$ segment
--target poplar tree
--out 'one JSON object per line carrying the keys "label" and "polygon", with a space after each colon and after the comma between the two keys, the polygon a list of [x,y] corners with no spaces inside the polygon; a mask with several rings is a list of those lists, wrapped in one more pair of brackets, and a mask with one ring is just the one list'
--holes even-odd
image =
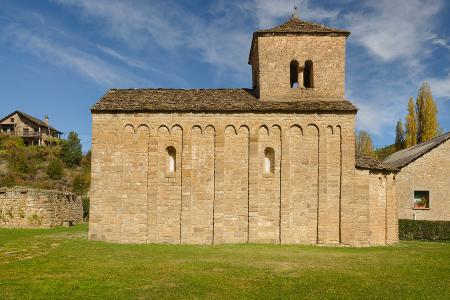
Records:
{"label": "poplar tree", "polygon": [[408,113],[406,117],[406,121],[405,124],[406,128],[405,141],[405,147],[408,148],[413,146],[418,143],[417,142],[417,126],[416,115],[414,106],[414,102],[412,97],[410,97],[408,104]]}
{"label": "poplar tree", "polygon": [[405,134],[402,121],[400,120],[399,119],[396,126],[396,130],[395,147],[396,151],[398,151],[404,148],[405,144]]}
{"label": "poplar tree", "polygon": [[422,137],[423,125],[424,117],[425,101],[427,97],[431,94],[431,90],[428,83],[424,82],[420,88],[418,94],[416,101],[416,106],[417,128],[417,141],[418,143],[422,142]]}
{"label": "poplar tree", "polygon": [[356,149],[357,153],[361,155],[375,157],[375,151],[373,145],[372,140],[370,136],[367,132],[363,131],[361,131],[357,134],[356,141]]}
{"label": "poplar tree", "polygon": [[421,137],[421,142],[425,142],[437,136],[439,131],[439,124],[437,118],[437,107],[430,93],[425,100],[423,112],[422,128]]}
{"label": "poplar tree", "polygon": [[[435,102],[434,102],[430,86],[427,82],[424,82],[419,90],[419,92],[416,101],[416,109],[417,131],[417,143],[424,142],[428,140],[435,137],[438,133],[438,129],[433,130],[435,126],[439,127],[437,116],[437,110]],[[427,136],[423,138],[424,132],[424,127],[427,126]],[[426,107],[428,102],[430,107]],[[431,120],[426,120],[427,118],[431,118]],[[430,139],[430,134],[432,136]]]}

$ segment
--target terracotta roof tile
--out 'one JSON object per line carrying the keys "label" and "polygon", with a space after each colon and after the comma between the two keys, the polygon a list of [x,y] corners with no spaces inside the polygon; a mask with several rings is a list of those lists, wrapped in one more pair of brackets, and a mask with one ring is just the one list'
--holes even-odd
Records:
{"label": "terracotta roof tile", "polygon": [[191,89],[187,90],[181,89],[111,89],[91,108],[91,112],[110,111],[156,111],[163,112],[167,111],[190,112],[263,112],[304,111],[338,111],[356,113],[357,109],[351,102],[341,99],[307,99],[298,101],[280,102],[261,101],[253,95],[253,90],[245,89]]}

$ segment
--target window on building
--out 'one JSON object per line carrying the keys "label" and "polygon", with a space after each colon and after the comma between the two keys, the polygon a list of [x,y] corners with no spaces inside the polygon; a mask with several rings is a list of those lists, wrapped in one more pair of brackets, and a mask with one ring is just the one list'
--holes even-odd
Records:
{"label": "window on building", "polygon": [[413,208],[416,209],[429,209],[430,207],[430,202],[429,191],[414,191],[414,203]]}
{"label": "window on building", "polygon": [[170,173],[174,173],[176,169],[176,151],[174,147],[170,146],[166,149],[167,154],[167,158],[168,170]]}
{"label": "window on building", "polygon": [[268,147],[267,149],[266,147],[264,154],[265,154],[264,161],[264,173],[267,174],[273,174],[275,169],[275,153],[273,149],[273,148]]}
{"label": "window on building", "polygon": [[297,88],[299,83],[299,65],[298,61],[294,60],[292,60],[290,64],[290,84],[291,88]]}
{"label": "window on building", "polygon": [[10,122],[13,123],[14,123],[14,118],[12,118],[14,117],[10,118]]}
{"label": "window on building", "polygon": [[303,84],[305,88],[312,88],[314,87],[313,78],[313,63],[311,60],[307,60],[305,63],[303,80]]}

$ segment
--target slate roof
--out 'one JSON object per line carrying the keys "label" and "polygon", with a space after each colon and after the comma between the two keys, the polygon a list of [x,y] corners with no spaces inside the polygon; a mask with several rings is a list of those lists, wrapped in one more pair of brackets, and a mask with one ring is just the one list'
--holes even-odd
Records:
{"label": "slate roof", "polygon": [[247,89],[110,89],[91,109],[92,112],[97,112],[106,111],[110,112],[117,111],[144,111],[167,112],[282,112],[309,111],[313,112],[318,111],[338,111],[356,113],[357,109],[352,103],[346,100],[338,99],[308,99],[297,101],[276,102],[262,101],[255,97],[253,90]]}
{"label": "slate roof", "polygon": [[399,170],[396,167],[384,162],[382,162],[378,160],[368,156],[359,155],[357,154],[355,158],[356,160],[355,166],[358,168],[363,169],[375,170],[382,171],[395,171]]}
{"label": "slate roof", "polygon": [[398,168],[401,168],[405,166],[414,161],[435,148],[450,139],[450,132],[448,132],[431,140],[421,143],[414,146],[397,152],[391,155],[384,160],[384,162],[394,166]]}
{"label": "slate roof", "polygon": [[346,30],[337,29],[329,27],[319,24],[311,22],[305,21],[299,18],[294,16],[284,23],[271,29],[259,30],[253,34],[257,36],[268,34],[319,34],[324,35],[322,34],[330,35],[328,34],[336,35],[340,35],[349,36],[350,32]]}
{"label": "slate roof", "polygon": [[34,123],[38,125],[43,127],[48,128],[62,134],[60,131],[49,125],[48,125],[43,121],[37,118],[25,113],[17,110],[0,119],[0,122],[4,122],[3,121],[17,113],[18,114],[28,119]]}

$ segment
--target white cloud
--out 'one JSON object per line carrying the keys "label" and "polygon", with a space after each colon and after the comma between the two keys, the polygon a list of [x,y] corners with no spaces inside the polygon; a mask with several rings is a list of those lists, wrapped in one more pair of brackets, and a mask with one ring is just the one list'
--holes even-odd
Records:
{"label": "white cloud", "polygon": [[316,20],[318,21],[330,19],[335,19],[339,14],[339,10],[328,10],[315,6],[310,6],[309,1],[303,0],[255,0],[246,7],[250,10],[253,10],[254,14],[257,19],[257,22],[260,27],[265,28],[271,27],[275,25],[278,25],[279,19],[284,17],[286,20],[292,15],[294,4],[298,9],[298,13],[301,18],[308,20]]}
{"label": "white cloud", "polygon": [[352,32],[352,40],[367,48],[371,54],[385,62],[392,61],[398,59],[404,59],[409,65],[417,65],[426,53],[425,43],[431,39],[435,38],[433,31],[433,19],[442,6],[442,0],[379,0],[375,1],[370,1],[367,5],[368,11],[364,13],[358,13],[348,14],[346,18]]}
{"label": "white cloud", "polygon": [[429,82],[434,96],[446,98],[450,99],[450,73],[446,76],[448,77],[440,78],[433,78],[428,80]]}
{"label": "white cloud", "polygon": [[111,48],[99,45],[98,44],[97,48],[108,55],[119,60],[120,61],[128,65],[129,66],[141,69],[145,69],[146,67],[144,63],[140,61],[124,55]]}
{"label": "white cloud", "polygon": [[92,20],[100,22],[103,26],[101,33],[123,42],[127,47],[140,49],[160,47],[176,55],[178,51],[183,51],[187,49],[198,50],[201,55],[199,58],[208,63],[215,65],[218,70],[224,69],[242,72],[246,69],[245,54],[250,45],[250,36],[245,35],[236,26],[236,20],[229,14],[206,21],[185,10],[178,3],[170,1],[164,2],[158,1],[142,2],[130,0],[126,1],[82,0],[78,1],[70,0],[56,0],[61,4],[80,9],[88,22]]}
{"label": "white cloud", "polygon": [[339,12],[335,10],[328,11],[317,7],[310,6],[308,1],[304,0],[296,1],[287,0],[275,1],[264,0],[238,1],[217,1],[206,7],[205,12],[209,14],[209,18],[202,18],[184,8],[178,3],[174,1],[149,1],[145,2],[129,0],[53,0],[60,4],[81,10],[86,22],[94,21],[102,23],[104,27],[101,33],[106,34],[125,43],[127,47],[141,49],[158,46],[169,51],[183,51],[187,49],[198,50],[200,54],[200,59],[214,66],[219,73],[233,71],[233,76],[237,76],[242,79],[248,75],[247,57],[250,46],[251,34],[255,29],[251,24],[255,20],[260,27],[268,27],[279,22],[281,17],[287,19],[292,12],[294,2],[299,4],[301,16],[307,18],[311,16],[316,20],[321,20],[335,18]]}
{"label": "white cloud", "polygon": [[87,53],[73,47],[64,46],[56,41],[51,39],[45,34],[39,34],[39,32],[24,28],[15,24],[12,24],[3,28],[0,32],[0,37],[6,42],[11,43],[16,47],[34,55],[56,66],[63,67],[74,71],[100,84],[115,85],[129,84],[138,80],[132,76],[121,76],[124,72],[112,66],[98,57],[94,55]]}

